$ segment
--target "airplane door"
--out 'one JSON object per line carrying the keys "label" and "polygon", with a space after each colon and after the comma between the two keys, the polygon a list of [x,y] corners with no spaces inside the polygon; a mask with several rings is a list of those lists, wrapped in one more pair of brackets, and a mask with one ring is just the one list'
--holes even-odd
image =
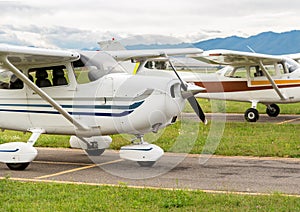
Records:
{"label": "airplane door", "polygon": [[[72,114],[72,109],[74,93],[73,79],[71,79],[68,71],[65,66],[55,66],[53,67],[48,67],[35,69],[31,69],[28,73],[33,82],[66,110]],[[75,127],[68,121],[46,101],[42,99],[39,95],[32,90],[28,88],[27,92],[28,100],[28,104],[30,108],[30,120],[33,127],[35,127],[47,129],[47,132],[56,133],[58,134],[67,132]]]}
{"label": "airplane door", "polygon": [[86,125],[95,127],[100,126],[99,120],[111,113],[110,105],[111,105],[113,93],[113,79],[109,77],[105,78],[95,81],[84,84],[78,85],[76,92],[74,96],[74,113],[75,117],[79,119]]}
{"label": "airplane door", "polygon": [[4,129],[27,130],[31,126],[30,123],[27,103],[26,88],[23,82],[15,76],[12,72],[8,71],[2,71],[0,74],[0,127]]}

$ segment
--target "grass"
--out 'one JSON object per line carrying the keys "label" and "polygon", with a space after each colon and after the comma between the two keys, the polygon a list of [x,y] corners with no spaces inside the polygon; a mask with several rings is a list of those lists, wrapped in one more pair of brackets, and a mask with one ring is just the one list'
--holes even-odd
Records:
{"label": "grass", "polygon": [[[69,148],[70,146],[69,142],[70,136],[52,135],[41,135],[36,145],[34,146],[43,147],[50,147],[65,148]],[[31,134],[32,133],[27,133],[25,134],[22,132],[7,130],[5,132],[1,132],[0,135],[0,145],[1,143],[14,142],[25,142],[30,138]]]}
{"label": "grass", "polygon": [[[189,152],[193,154],[208,153],[215,153],[216,155],[235,156],[246,156],[269,157],[283,157],[300,158],[300,145],[299,141],[300,131],[300,125],[289,124],[281,125],[277,125],[265,123],[226,123],[224,127],[224,133],[215,130],[210,132],[211,123],[207,126],[200,125],[193,122],[187,122],[184,127],[181,127],[179,122],[169,127],[162,133],[158,135],[154,135],[146,140],[149,140],[163,148],[165,151],[174,152]],[[118,149],[123,145],[128,144],[128,138],[120,135],[113,136],[114,141],[112,145],[113,149]],[[186,129],[190,129],[186,132],[180,133]],[[224,124],[220,124],[220,128],[222,128]],[[218,122],[216,126],[218,127]]]}
{"label": "grass", "polygon": [[135,189],[120,185],[117,187],[97,186],[45,183],[16,182],[6,179],[0,181],[0,211],[71,211],[165,211],[300,211],[300,198],[283,196],[279,194],[267,196],[252,196],[228,194],[210,194],[199,191],[171,190]]}
{"label": "grass", "polygon": [[[203,152],[208,153],[214,153],[218,155],[235,156],[247,156],[270,157],[283,157],[300,158],[300,145],[299,141],[300,131],[300,125],[292,124],[287,124],[279,125],[267,123],[236,123],[232,122],[226,123],[214,123],[215,130],[212,129],[212,122],[206,126],[192,121],[182,121],[170,126],[158,134],[150,134],[146,135],[145,140],[160,146],[166,151],[173,152],[189,152],[194,154],[198,154]],[[69,148],[69,136],[42,135],[39,139],[35,146],[40,147],[56,147]],[[0,134],[0,143],[20,141],[25,141],[29,138],[30,134],[24,134],[20,132],[10,131],[6,131]],[[121,146],[130,144],[132,136],[124,135],[114,135],[111,148],[119,150]],[[224,134],[222,132],[224,126]]]}
{"label": "grass", "polygon": [[[198,101],[203,109],[206,113],[217,112],[235,113],[239,113],[244,114],[244,113],[247,109],[251,107],[251,103],[245,102],[224,101],[218,100],[214,100],[198,99]],[[300,114],[300,103],[294,103],[292,104],[279,104],[279,106],[281,110],[281,114]],[[257,107],[258,111],[262,114],[266,114],[266,106],[262,104],[258,104]],[[184,112],[193,112],[192,108],[187,104],[185,109]]]}

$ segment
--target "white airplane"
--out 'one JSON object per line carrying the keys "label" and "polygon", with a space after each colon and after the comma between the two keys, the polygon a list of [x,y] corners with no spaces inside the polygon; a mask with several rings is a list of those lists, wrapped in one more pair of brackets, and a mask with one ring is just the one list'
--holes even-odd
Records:
{"label": "white airplane", "polygon": [[[226,67],[215,73],[207,74],[184,72],[178,71],[178,73],[183,80],[206,89],[202,92],[198,93],[196,97],[200,98],[246,102],[252,103],[252,107],[247,110],[244,115],[245,119],[249,122],[256,122],[259,118],[259,113],[256,108],[258,103],[266,104],[266,113],[271,117],[277,117],[280,113],[280,109],[277,104],[295,103],[300,101],[300,64],[300,54],[294,54],[278,56],[254,53],[236,51],[222,50],[213,50],[200,53],[197,57],[195,54],[186,56],[208,63],[218,65],[225,65]],[[153,60],[154,62],[167,61],[168,58],[162,57],[150,59],[141,60],[135,65],[125,62],[123,63],[129,72],[134,74],[150,70],[144,65]],[[100,47],[110,51],[110,54],[115,55],[116,49],[124,49],[119,42],[115,41],[99,42]],[[122,62],[122,58],[115,57],[115,59]],[[165,70],[158,70],[162,73],[165,73]],[[152,68],[156,68],[154,65]]]}
{"label": "white airplane", "polygon": [[[209,50],[195,56],[195,54],[186,56],[208,63],[218,65],[225,65],[226,67],[216,73],[204,74],[178,71],[179,76],[186,81],[205,88],[203,92],[198,93],[195,97],[210,99],[248,102],[252,102],[252,107],[247,110],[244,115],[245,119],[249,122],[256,122],[259,118],[259,113],[256,108],[258,103],[266,104],[266,113],[271,117],[277,117],[280,113],[280,107],[275,103],[295,103],[300,101],[300,64],[300,53],[287,55],[277,56],[245,52],[224,50]],[[134,65],[127,62],[123,63],[129,73],[135,74],[141,72],[146,72],[150,70],[144,65],[153,60],[154,62],[167,61],[168,58],[162,57],[160,59],[156,58],[137,61],[139,62]],[[101,48],[109,51],[113,55],[116,53],[115,49],[125,49],[118,41],[108,41],[98,42]],[[122,62],[122,58],[115,57],[115,59]],[[158,70],[163,73],[166,70]]]}
{"label": "white airplane", "polygon": [[206,51],[197,57],[192,56],[193,58],[213,64],[226,65],[226,67],[215,73],[209,74],[200,74],[180,73],[180,75],[186,82],[193,82],[198,86],[204,87],[206,90],[196,95],[196,97],[211,99],[238,101],[252,103],[252,107],[245,112],[245,119],[250,122],[256,122],[259,118],[259,114],[256,108],[258,103],[266,104],[266,113],[271,117],[277,117],[281,111],[277,104],[283,104],[300,102],[300,66],[296,61],[300,61],[300,54],[277,56],[263,54],[223,50]]}
{"label": "white airplane", "polygon": [[196,49],[159,50],[141,51],[114,51],[112,56],[107,52],[69,51],[0,45],[0,68],[4,70],[0,74],[0,129],[5,130],[7,129],[33,133],[27,142],[13,142],[0,145],[0,162],[6,163],[11,170],[24,170],[37,155],[37,151],[33,146],[42,133],[72,135],[70,142],[72,147],[83,148],[90,155],[100,155],[108,147],[112,140],[108,135],[125,133],[135,135],[138,142],[121,148],[120,153],[121,158],[138,162],[142,166],[152,166],[163,154],[163,150],[158,146],[144,142],[143,135],[150,132],[155,132],[175,122],[177,117],[183,109],[186,101],[190,103],[201,120],[206,123],[205,115],[193,95],[204,90],[204,88],[188,84],[181,79],[174,68],[174,72],[159,74],[155,72],[139,73],[135,75],[129,74],[113,59],[124,60],[144,61],[150,58],[166,57],[173,55],[201,54],[202,50]]}

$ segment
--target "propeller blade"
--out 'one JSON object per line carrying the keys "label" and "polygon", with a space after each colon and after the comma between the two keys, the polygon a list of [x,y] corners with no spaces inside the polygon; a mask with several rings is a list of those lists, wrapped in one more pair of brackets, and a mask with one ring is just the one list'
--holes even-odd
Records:
{"label": "propeller blade", "polygon": [[[191,97],[190,95],[187,99],[193,109],[202,122],[206,125],[207,123],[207,121],[204,113],[198,102],[192,93],[191,91]],[[184,82],[180,77],[177,71],[175,67],[169,58],[169,63],[172,69],[181,83],[181,85],[182,89],[186,92],[188,91],[188,87],[187,86]],[[166,56],[168,59],[167,55]]]}
{"label": "propeller blade", "polygon": [[207,123],[207,121],[204,113],[198,102],[194,96],[192,96],[188,98],[188,101],[195,112],[202,122],[206,125]]}

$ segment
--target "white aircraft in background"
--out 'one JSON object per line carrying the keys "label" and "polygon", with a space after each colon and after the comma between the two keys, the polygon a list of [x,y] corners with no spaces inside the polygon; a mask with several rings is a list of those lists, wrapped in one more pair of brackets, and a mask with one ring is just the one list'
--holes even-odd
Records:
{"label": "white aircraft in background", "polygon": [[196,74],[192,77],[189,73],[180,75],[186,82],[193,82],[198,86],[204,87],[206,90],[196,95],[196,97],[211,99],[227,100],[245,102],[251,102],[253,106],[245,112],[245,119],[250,122],[256,122],[259,118],[259,114],[256,108],[258,103],[266,104],[266,113],[271,117],[277,117],[281,111],[277,104],[283,104],[300,102],[300,65],[295,61],[299,61],[300,55],[298,54],[286,56],[276,56],[263,54],[223,50],[206,51],[197,57],[192,56],[193,58],[213,64],[226,65],[226,67],[216,73],[208,74]]}
{"label": "white aircraft in background", "polygon": [[206,123],[205,115],[193,95],[205,89],[188,84],[181,79],[174,68],[174,73],[157,74],[157,71],[151,72],[141,72],[134,75],[127,73],[113,58],[120,60],[145,61],[151,58],[167,57],[173,55],[201,54],[202,50],[196,49],[158,50],[138,51],[114,51],[112,55],[103,51],[92,52],[84,51],[80,52],[0,45],[0,68],[4,70],[0,74],[0,129],[7,129],[33,133],[28,141],[7,143],[0,145],[0,162],[6,163],[11,170],[24,170],[37,155],[37,151],[33,146],[41,134],[55,134],[72,135],[70,142],[72,147],[82,148],[92,155],[100,155],[110,144],[112,140],[108,135],[125,133],[135,135],[139,142],[121,148],[120,153],[121,158],[138,162],[142,166],[152,166],[163,154],[163,150],[158,146],[144,142],[143,135],[150,132],[155,132],[175,122],[177,117],[183,109],[187,99],[190,103],[201,120]]}
{"label": "white aircraft in background", "polygon": [[[206,89],[202,92],[198,93],[195,97],[209,99],[224,100],[244,102],[248,102],[252,103],[252,107],[247,110],[244,115],[245,119],[249,122],[256,122],[259,118],[259,113],[256,108],[258,103],[266,104],[266,113],[271,117],[277,117],[280,113],[280,109],[277,104],[295,103],[300,102],[300,66],[298,63],[300,60],[300,54],[296,54],[277,56],[263,54],[224,50],[212,50],[201,53],[197,56],[193,55],[186,56],[208,63],[218,65],[227,66],[216,73],[195,73],[178,71],[178,73],[183,80]],[[108,49],[111,55],[115,55],[115,59],[127,66],[128,72],[133,74],[150,71],[145,65],[150,61],[160,62],[168,61],[169,58],[163,57],[159,58],[141,58],[141,60],[131,62],[137,62],[135,66],[127,62],[124,57],[118,57],[116,49],[124,49],[118,41],[99,42],[101,48]],[[162,73],[165,73],[165,70],[158,70]],[[156,67],[151,67],[153,68],[161,69]],[[150,50],[144,50],[145,52]]]}

